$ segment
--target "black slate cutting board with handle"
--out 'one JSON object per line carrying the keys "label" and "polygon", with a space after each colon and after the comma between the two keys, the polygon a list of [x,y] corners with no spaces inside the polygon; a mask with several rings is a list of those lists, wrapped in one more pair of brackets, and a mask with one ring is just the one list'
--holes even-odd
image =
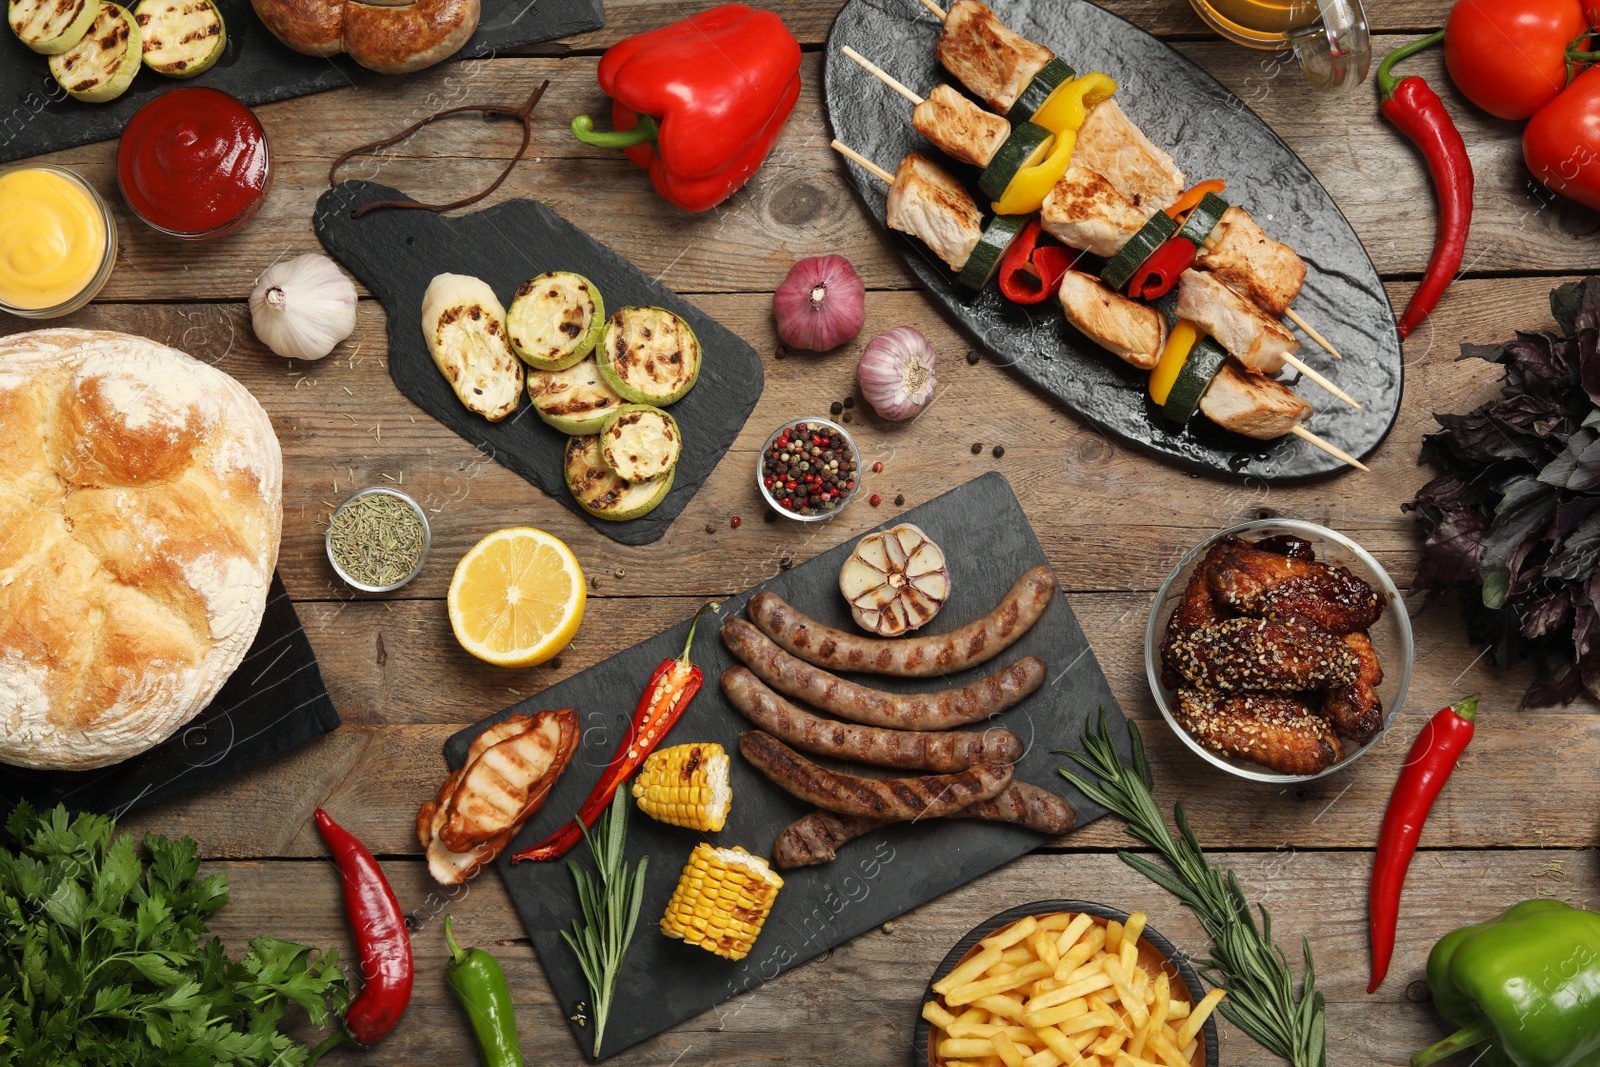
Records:
{"label": "black slate cutting board with handle", "polygon": [[[1244,102],[1178,52],[1133,25],[1085,0],[993,0],[991,5],[1009,28],[1051,49],[1078,72],[1103,71],[1118,82],[1117,101],[1133,122],[1172,156],[1191,184],[1212,177],[1227,181],[1226,199],[1247,209],[1269,235],[1292,246],[1309,266],[1307,280],[1293,307],[1346,357],[1341,363],[1303,335],[1298,355],[1364,405],[1358,412],[1309,381],[1284,377],[1317,411],[1305,426],[1358,459],[1370,455],[1387,435],[1402,402],[1403,366],[1394,316],[1375,267],[1337,205],[1300,159]],[[1185,432],[1174,429],[1147,398],[1148,374],[1126,364],[1067,325],[1055,299],[1024,308],[1003,299],[993,283],[977,296],[957,286],[954,274],[916,239],[886,229],[897,251],[935,299],[989,355],[1084,419],[1117,439],[1193,470],[1276,481],[1314,478],[1349,468],[1296,436],[1263,443],[1231,434],[1196,415]],[[942,27],[918,0],[849,0],[832,26],[825,61],[826,101],[835,136],[891,173],[909,151],[918,150],[941,162],[976,190],[977,171],[954,165],[911,128],[909,103],[839,51],[847,44],[921,95],[943,82],[961,88],[934,55]],[[839,161],[869,212],[883,226],[886,186],[855,163]],[[1170,316],[1175,294],[1157,304]]]}
{"label": "black slate cutting board with handle", "polygon": [[[379,298],[388,314],[389,372],[402,393],[481,451],[543,490],[618,542],[637,546],[659,539],[728,450],[761,395],[765,376],[759,355],[739,337],[546,206],[522,198],[459,217],[408,209],[377,210],[355,220],[352,213],[365,203],[406,198],[398,189],[352,180],[327,191],[319,200],[313,226],[324,247]],[[524,281],[548,270],[575,271],[598,285],[608,314],[628,305],[662,306],[688,321],[703,349],[700,377],[689,393],[668,409],[680,425],[684,448],[667,497],[647,515],[620,523],[598,519],[578,506],[564,482],[561,456],[568,437],[540,421],[524,391],[517,412],[494,424],[464,408],[428,353],[421,329],[420,302],[432,278],[440,273],[460,273],[484,278],[506,306]]]}
{"label": "black slate cutting board with handle", "polygon": [[[226,91],[249,105],[259,105],[381,78],[343,56],[324,58],[301,55],[281,43],[263,25],[248,0],[215,0],[224,18],[227,40],[223,54],[213,68],[188,80],[171,79],[142,68],[124,95],[103,105],[72,100],[51,77],[46,57],[32,52],[8,30],[0,29],[0,163],[119,136],[134,113],[152,98],[175,86],[195,84]],[[478,29],[456,58],[491,57],[500,51],[593,30],[604,25],[603,0],[484,0]],[[397,129],[422,115],[415,115],[396,122]],[[130,9],[138,0],[124,0]],[[515,106],[521,101],[498,101]]]}
{"label": "black slate cutting board with handle", "polygon": [[[1038,847],[1047,838],[1016,826],[959,820],[893,825],[845,846],[829,865],[785,871],[777,904],[750,956],[733,963],[664,936],[657,926],[688,855],[701,839],[767,856],[780,829],[810,810],[761,776],[736,751],[740,734],[751,727],[720,692],[720,675],[737,663],[719,639],[719,619],[741,614],[750,595],[768,589],[824,623],[854,630],[838,587],[838,572],[856,542],[852,540],[723,602],[719,616],[704,617],[691,654],[706,676],[703,688],[663,745],[717,741],[731,755],[733,805],[723,832],[703,834],[654,822],[636,810],[630,820],[628,860],[650,856],[643,906],[606,1033],[601,1059],[644,1040]],[[544,806],[497,863],[566,1016],[589,997],[575,958],[558,934],[580,913],[571,875],[562,862],[510,864],[509,855],[537,843],[572,817],[625,733],[648,677],[664,659],[680,655],[690,623],[686,621],[449,738],[444,751],[452,767],[460,765],[473,736],[513,713],[570,706],[584,724],[580,748]],[[1036,626],[1011,648],[976,669],[944,679],[864,678],[873,687],[911,692],[963,685],[1027,654],[1040,655],[1050,668],[1042,690],[989,723],[1017,731],[1028,745],[1015,776],[1068,798],[1081,826],[1104,814],[1055,773],[1064,760],[1049,750],[1077,747],[1086,723],[1103,707],[1125,745],[1120,710],[1063,593],[1058,593]],[[987,613],[1024,571],[1047,560],[1006,479],[991,472],[878,527],[910,521],[944,548],[952,578],[952,599],[925,630],[943,633]],[[585,1055],[594,1041],[586,1025],[571,1024]],[[592,863],[582,844],[567,857]]]}

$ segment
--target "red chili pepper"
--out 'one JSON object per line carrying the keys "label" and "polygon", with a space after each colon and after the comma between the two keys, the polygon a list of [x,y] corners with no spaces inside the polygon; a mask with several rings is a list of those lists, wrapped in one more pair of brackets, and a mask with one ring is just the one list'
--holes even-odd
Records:
{"label": "red chili pepper", "polygon": [[1176,285],[1181,274],[1193,264],[1197,254],[1196,246],[1186,237],[1174,236],[1162,244],[1137,270],[1130,281],[1128,289],[1129,295],[1139,299],[1153,300],[1166,294]]}
{"label": "red chili pepper", "polygon": [[326,1050],[349,1039],[364,1047],[374,1044],[391,1032],[406,1010],[412,990],[414,973],[409,931],[395,895],[372,853],[319,807],[314,815],[318,831],[329,849],[340,874],[344,904],[355,939],[364,986],[343,1014],[343,1031],[330,1036],[310,1053],[306,1067],[315,1063]]}
{"label": "red chili pepper", "polygon": [[1393,951],[1403,884],[1425,822],[1439,794],[1474,734],[1478,695],[1474,694],[1438,712],[1422,730],[1409,752],[1384,817],[1376,854],[1369,898],[1369,931],[1372,955],[1372,971],[1367,993],[1375,992],[1385,978]]}
{"label": "red chili pepper", "polygon": [[1380,65],[1377,76],[1382,113],[1421,150],[1429,168],[1439,206],[1436,242],[1422,281],[1409,302],[1397,327],[1400,338],[1405,339],[1432,311],[1460,268],[1470,226],[1473,204],[1474,172],[1462,138],[1438,96],[1421,77],[1410,76],[1397,80],[1391,71],[1396,62],[1444,39],[1442,30],[1392,51]]}
{"label": "red chili pepper", "polygon": [[1081,253],[1060,245],[1038,245],[1043,233],[1041,223],[1033,219],[1005,252],[998,278],[998,285],[1003,296],[1015,303],[1027,305],[1040,303],[1056,291],[1065,272],[1075,264]]}
{"label": "red chili pepper", "polygon": [[540,843],[513,855],[512,863],[528,860],[542,861],[560,858],[582,838],[579,822],[590,828],[609,805],[616,791],[638,768],[678,721],[700,688],[703,680],[702,670],[690,662],[689,656],[699,620],[707,609],[715,609],[718,605],[712,602],[701,607],[694,616],[681,657],[665,659],[654,671],[637,706],[629,733],[604,770],[599,781],[579,810],[577,817]]}

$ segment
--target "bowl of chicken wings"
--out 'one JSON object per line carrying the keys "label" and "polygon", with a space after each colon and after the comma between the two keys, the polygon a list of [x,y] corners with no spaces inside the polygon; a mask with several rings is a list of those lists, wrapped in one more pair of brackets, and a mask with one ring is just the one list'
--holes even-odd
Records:
{"label": "bowl of chicken wings", "polygon": [[1408,616],[1398,590],[1383,567],[1354,541],[1328,528],[1304,521],[1273,519],[1246,523],[1221,531],[1184,555],[1157,594],[1146,632],[1146,666],[1151,688],[1163,716],[1188,746],[1206,761],[1238,777],[1273,782],[1308,780],[1336,772],[1358,758],[1385,731],[1405,697],[1413,662],[1413,640]]}

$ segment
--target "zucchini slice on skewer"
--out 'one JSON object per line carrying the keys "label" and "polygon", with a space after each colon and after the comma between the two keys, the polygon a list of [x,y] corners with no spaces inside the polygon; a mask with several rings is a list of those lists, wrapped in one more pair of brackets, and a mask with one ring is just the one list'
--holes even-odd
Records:
{"label": "zucchini slice on skewer", "polygon": [[1178,234],[1191,241],[1197,249],[1202,248],[1206,240],[1220,222],[1224,213],[1228,210],[1229,204],[1219,196],[1213,193],[1206,193],[1187,218]]}
{"label": "zucchini slice on skewer", "polygon": [[583,360],[599,341],[605,331],[606,317],[601,293],[587,278],[571,272],[551,271],[537,276],[524,283],[515,294],[507,318],[508,335],[513,348],[526,363],[541,370],[562,370]]}
{"label": "zucchini slice on skewer", "polygon": [[190,78],[210,69],[222,54],[226,44],[225,24],[219,10],[211,0],[141,0],[134,10],[134,18],[140,27],[143,43],[143,64],[156,73],[175,78]]}
{"label": "zucchini slice on skewer", "polygon": [[1122,290],[1137,271],[1151,255],[1177,231],[1177,224],[1163,212],[1158,211],[1143,225],[1103,267],[1100,277],[1112,290]]}
{"label": "zucchini slice on skewer", "polygon": [[981,291],[996,274],[1006,252],[1027,225],[1030,215],[995,215],[985,226],[980,238],[958,276],[959,284],[974,291]]}
{"label": "zucchini slice on skewer", "polygon": [[14,33],[29,49],[41,54],[52,55],[67,51],[80,43],[100,11],[100,0],[11,0],[8,11],[8,23]]}
{"label": "zucchini slice on skewer", "polygon": [[71,97],[85,102],[104,103],[119,97],[131,84],[140,67],[142,52],[142,41],[138,24],[127,10],[108,0],[103,0],[90,28],[74,46],[63,52],[49,56],[49,66],[53,77]]}
{"label": "zucchini slice on skewer", "polygon": [[607,321],[597,359],[599,370],[607,384],[624,399],[637,403],[664,406],[681,399],[695,385],[701,365],[701,345],[688,323],[672,312],[656,307],[624,307]]}
{"label": "zucchini slice on skewer", "polygon": [[1015,125],[1028,121],[1060,86],[1074,80],[1076,73],[1071,67],[1057,57],[1052,57],[1024,88],[1005,116]]}
{"label": "zucchini slice on skewer", "polygon": [[1200,405],[1201,399],[1228,358],[1228,353],[1210,337],[1201,337],[1196,342],[1178,372],[1162,406],[1162,412],[1165,417],[1180,425],[1186,424]]}
{"label": "zucchini slice on skewer", "polygon": [[1039,165],[1049,154],[1054,144],[1054,135],[1042,127],[1025,122],[1014,125],[1010,134],[982,173],[978,182],[980,190],[991,199],[999,199],[1014,177],[1022,170]]}

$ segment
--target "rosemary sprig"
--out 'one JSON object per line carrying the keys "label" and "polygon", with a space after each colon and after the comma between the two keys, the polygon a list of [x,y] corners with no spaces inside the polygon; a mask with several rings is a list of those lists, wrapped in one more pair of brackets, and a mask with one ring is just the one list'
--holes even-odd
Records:
{"label": "rosemary sprig", "polygon": [[574,920],[572,932],[561,930],[561,935],[577,957],[591,993],[594,1023],[594,1054],[598,1056],[617,982],[641,909],[648,858],[643,856],[631,871],[624,861],[629,806],[626,787],[618,789],[609,809],[596,824],[593,835],[578,822],[594,859],[598,878],[571,860],[567,863],[575,881],[583,920]]}
{"label": "rosemary sprig", "polygon": [[1299,1067],[1326,1067],[1324,995],[1316,989],[1310,942],[1303,941],[1305,972],[1300,996],[1295,995],[1288,960],[1272,940],[1271,918],[1265,907],[1260,908],[1262,922],[1259,928],[1233,871],[1221,871],[1207,860],[1188,822],[1181,801],[1173,806],[1179,836],[1175,841],[1151,792],[1151,776],[1140,734],[1132,722],[1127,723],[1132,757],[1126,764],[1116,750],[1102,708],[1097,728],[1084,730],[1083,753],[1060,750],[1092,773],[1098,782],[1092,784],[1064,767],[1059,773],[1086,796],[1126,820],[1126,832],[1154,848],[1171,865],[1171,871],[1131,852],[1119,851],[1120,859],[1179,898],[1198,918],[1213,942],[1213,957],[1198,961],[1207,980],[1229,991],[1217,1009],[1235,1025],[1274,1054]]}

